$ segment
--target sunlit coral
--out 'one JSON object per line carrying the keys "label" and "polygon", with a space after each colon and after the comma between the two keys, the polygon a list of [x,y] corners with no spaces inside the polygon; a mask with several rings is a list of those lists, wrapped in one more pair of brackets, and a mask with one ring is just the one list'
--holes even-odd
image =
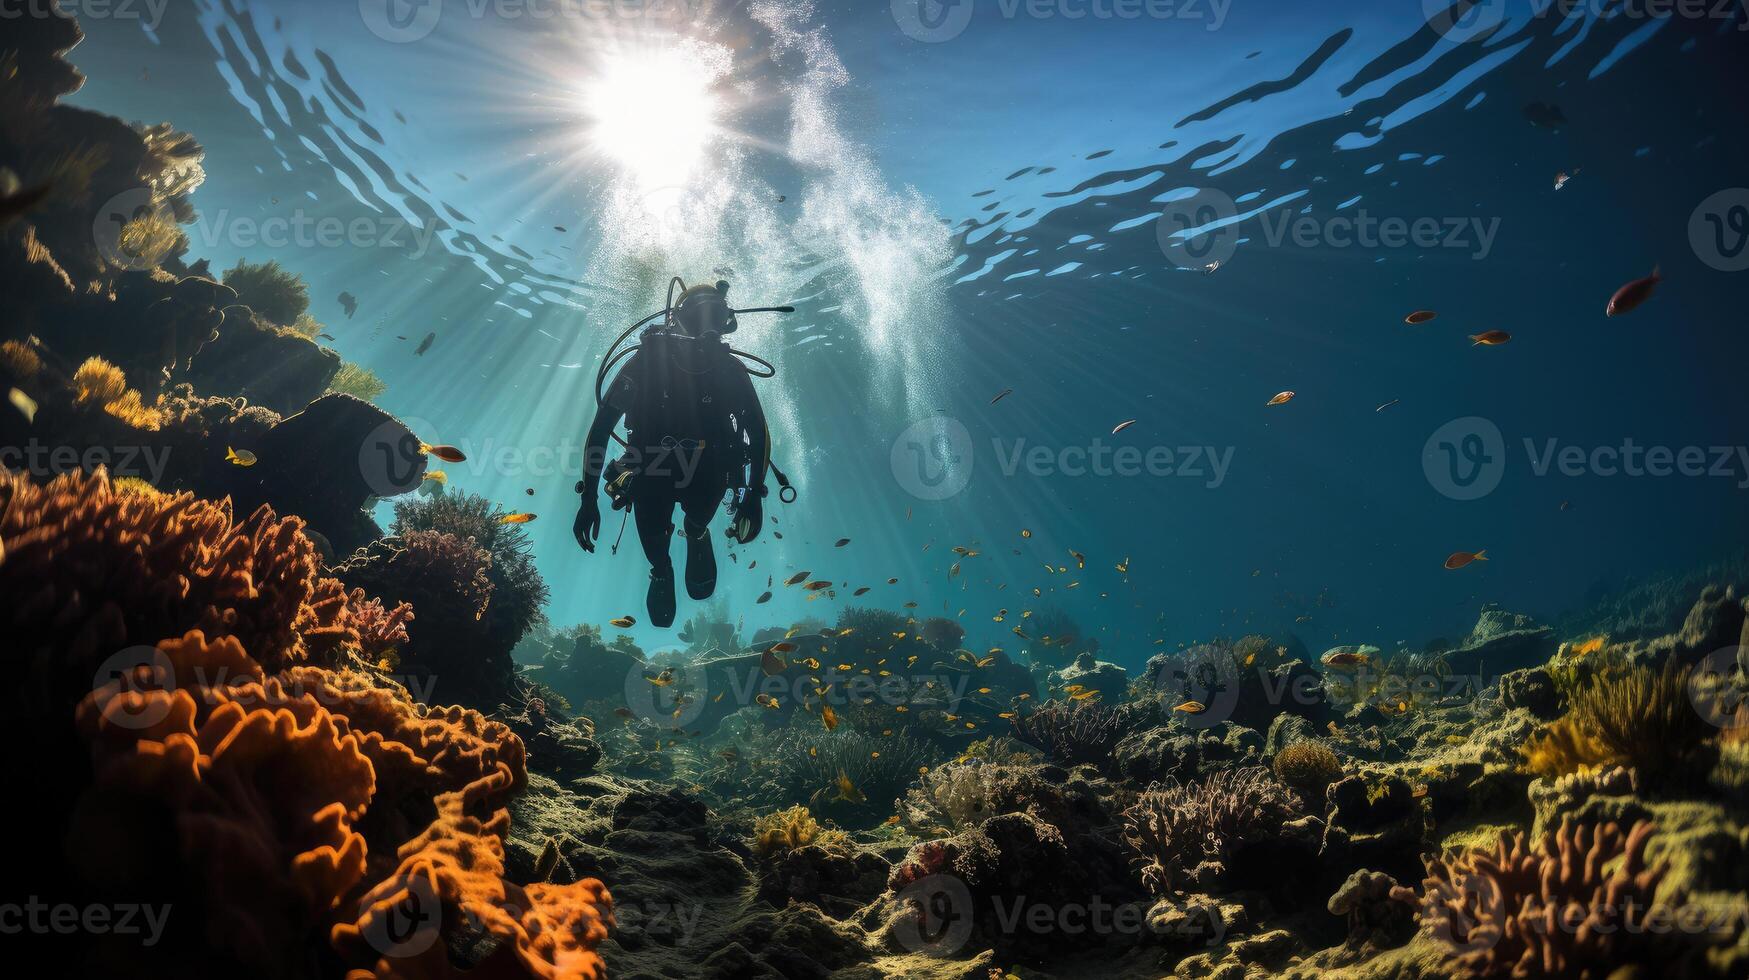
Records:
{"label": "sunlit coral", "polygon": [[100,358],[92,357],[83,362],[74,374],[73,383],[76,407],[97,408],[135,428],[154,431],[159,429],[163,421],[163,413],[145,405],[139,392],[128,387],[125,375],[119,368]]}

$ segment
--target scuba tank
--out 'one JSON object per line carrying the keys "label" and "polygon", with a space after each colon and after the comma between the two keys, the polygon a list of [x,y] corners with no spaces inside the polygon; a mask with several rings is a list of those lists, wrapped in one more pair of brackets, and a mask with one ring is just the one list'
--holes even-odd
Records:
{"label": "scuba tank", "polygon": [[[794,306],[779,306],[732,309],[725,302],[729,283],[719,280],[712,286],[688,287],[679,276],[671,278],[665,307],[631,324],[610,345],[596,377],[595,396],[598,412],[604,405],[608,377],[616,365],[648,346],[654,352],[662,345],[718,343],[718,338],[737,331],[739,313],[792,313]],[[630,508],[630,487],[638,471],[624,456],[606,463],[602,473],[603,484],[614,509]],[[776,367],[759,356],[727,346],[732,361],[754,379],[766,379],[776,376]],[[771,462],[769,429],[766,434],[766,469],[779,484],[779,501],[791,504],[798,494],[785,474]],[[640,343],[622,347],[633,333],[661,317],[662,325],[646,334]],[[685,371],[684,362],[689,353],[678,349],[665,352],[663,356]],[[632,446],[615,431],[610,437],[630,452]],[[627,427],[644,422],[627,411]],[[718,352],[700,350],[707,358]]]}

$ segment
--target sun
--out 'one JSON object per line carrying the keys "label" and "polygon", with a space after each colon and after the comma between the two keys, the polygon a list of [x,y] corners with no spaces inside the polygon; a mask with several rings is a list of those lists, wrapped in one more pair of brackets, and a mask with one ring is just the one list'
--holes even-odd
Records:
{"label": "sun", "polygon": [[611,56],[584,86],[582,102],[589,128],[589,144],[647,188],[681,184],[700,164],[718,133],[718,104],[713,88],[728,67],[710,51],[693,46],[679,46],[641,54]]}

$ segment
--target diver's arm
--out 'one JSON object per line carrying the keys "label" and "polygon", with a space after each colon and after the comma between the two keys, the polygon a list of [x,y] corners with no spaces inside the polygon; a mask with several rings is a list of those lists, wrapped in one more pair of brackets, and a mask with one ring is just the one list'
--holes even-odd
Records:
{"label": "diver's arm", "polygon": [[600,478],[606,463],[607,443],[622,414],[604,404],[600,409],[586,437],[582,479],[576,487],[581,497],[580,508],[573,527],[574,536],[581,547],[589,553],[595,550],[595,540],[599,537],[601,520],[598,497]]}
{"label": "diver's arm", "polygon": [[606,464],[608,442],[623,413],[604,404],[598,412],[587,434],[584,449],[584,468],[581,492],[585,498],[593,500],[598,490],[601,476]]}
{"label": "diver's arm", "polygon": [[751,462],[748,486],[752,492],[761,496],[765,494],[770,455],[769,448],[769,432],[766,419],[756,394],[750,396],[751,407],[748,431],[751,443]]}

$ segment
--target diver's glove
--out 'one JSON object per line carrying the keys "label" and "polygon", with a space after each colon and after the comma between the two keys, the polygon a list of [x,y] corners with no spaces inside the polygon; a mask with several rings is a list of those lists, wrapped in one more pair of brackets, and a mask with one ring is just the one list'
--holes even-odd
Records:
{"label": "diver's glove", "polygon": [[763,496],[755,492],[747,492],[734,507],[730,529],[731,536],[740,544],[749,544],[757,538],[763,526]]}
{"label": "diver's glove", "polygon": [[578,543],[584,551],[593,553],[595,549],[595,542],[600,536],[601,516],[596,493],[591,489],[583,494],[579,511],[573,526],[573,533]]}

